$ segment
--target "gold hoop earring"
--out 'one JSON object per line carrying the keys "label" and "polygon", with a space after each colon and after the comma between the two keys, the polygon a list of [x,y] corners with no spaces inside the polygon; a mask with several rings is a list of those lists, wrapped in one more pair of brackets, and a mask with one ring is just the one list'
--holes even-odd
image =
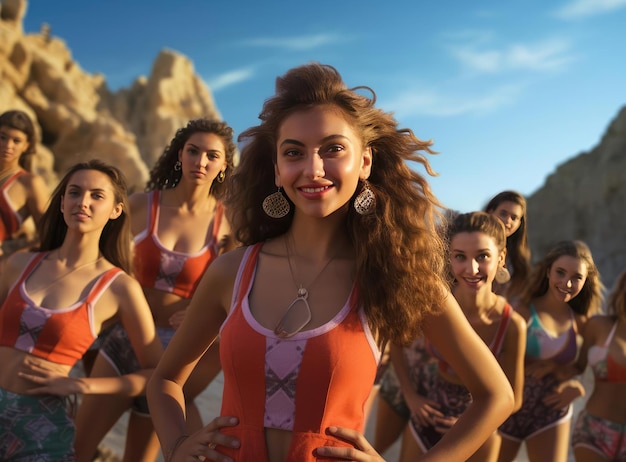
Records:
{"label": "gold hoop earring", "polygon": [[223,183],[225,179],[225,173],[224,171],[220,171],[217,176],[216,179],[218,183]]}
{"label": "gold hoop earring", "polygon": [[182,168],[182,164],[180,160],[177,160],[175,164],[174,165],[173,169],[176,171],[180,171]]}

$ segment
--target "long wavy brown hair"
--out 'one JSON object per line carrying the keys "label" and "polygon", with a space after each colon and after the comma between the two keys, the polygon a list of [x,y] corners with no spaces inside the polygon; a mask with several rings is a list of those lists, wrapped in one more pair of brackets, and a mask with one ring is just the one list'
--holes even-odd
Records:
{"label": "long wavy brown hair", "polygon": [[549,287],[548,274],[554,262],[562,256],[568,256],[579,259],[586,264],[588,273],[586,280],[580,293],[568,302],[573,311],[580,315],[587,316],[598,314],[601,310],[604,297],[604,286],[601,280],[599,272],[593,260],[590,248],[581,240],[566,240],[558,243],[550,249],[544,258],[535,264],[527,285],[520,298],[521,303],[527,306],[536,298],[546,293]]}
{"label": "long wavy brown hair", "polygon": [[[238,139],[243,145],[240,162],[231,179],[225,204],[232,213],[230,219],[239,241],[249,245],[283,234],[290,228],[294,211],[281,220],[270,218],[262,211],[262,199],[276,191],[274,180],[274,166],[277,154],[276,139],[280,125],[290,114],[320,105],[331,105],[340,109],[360,137],[363,145],[372,149],[373,167],[368,182],[376,197],[376,212],[362,217],[350,206],[345,226],[356,252],[356,282],[361,303],[373,330],[382,342],[392,340],[400,344],[408,344],[418,336],[424,315],[439,310],[445,293],[444,246],[436,227],[440,219],[440,205],[423,176],[409,168],[409,162],[421,164],[429,175],[434,174],[423,153],[432,154],[431,142],[418,139],[410,129],[400,128],[392,115],[375,107],[375,93],[368,87],[348,88],[335,68],[317,63],[310,63],[290,70],[276,81],[276,94],[264,102],[260,117],[261,123],[243,132]],[[350,203],[363,186],[360,181]],[[370,92],[369,97],[360,93]]]}
{"label": "long wavy brown hair", "polygon": [[522,292],[527,282],[531,269],[531,251],[528,243],[527,232],[527,204],[524,196],[515,191],[502,191],[492,198],[485,207],[484,211],[488,213],[493,213],[502,202],[511,202],[519,205],[522,209],[519,228],[510,236],[506,239],[507,259],[512,268],[511,275],[511,279],[508,284],[507,296],[513,298]]}
{"label": "long wavy brown hair", "polygon": [[39,229],[41,238],[40,251],[48,251],[60,247],[66,236],[68,227],[61,211],[61,202],[71,177],[77,172],[83,170],[95,170],[103,173],[109,177],[114,193],[114,202],[122,204],[122,213],[118,218],[109,220],[106,224],[100,237],[99,246],[100,251],[105,258],[114,265],[121,268],[128,273],[132,274],[131,243],[131,235],[126,181],[121,171],[115,167],[96,159],[76,164],[69,169],[57,186],[52,194],[49,205],[42,217],[39,224]]}
{"label": "long wavy brown hair", "polygon": [[[234,168],[234,161],[237,148],[234,142],[234,131],[226,122],[202,118],[190,120],[185,127],[179,128],[170,142],[151,170],[149,179],[146,186],[146,191],[169,189],[176,187],[182,176],[182,171],[174,168],[180,151],[188,139],[194,134],[198,132],[212,133],[220,137],[224,145],[226,160],[225,180],[230,176]],[[221,183],[215,179],[210,188],[210,194],[220,200],[224,194],[226,180]]]}

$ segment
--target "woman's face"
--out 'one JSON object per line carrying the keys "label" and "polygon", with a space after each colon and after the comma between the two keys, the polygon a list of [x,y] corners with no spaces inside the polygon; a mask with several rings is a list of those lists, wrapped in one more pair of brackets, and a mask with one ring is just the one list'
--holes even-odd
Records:
{"label": "woman's face", "polygon": [[523,209],[521,205],[515,202],[509,201],[502,201],[491,213],[494,215],[504,224],[507,238],[516,232],[520,227],[523,214]]}
{"label": "woman's face", "polygon": [[357,188],[358,181],[369,177],[372,159],[371,150],[363,145],[358,135],[337,107],[324,105],[293,113],[284,120],[278,129],[277,144],[277,159],[275,167],[275,184],[282,187],[295,206],[297,212],[316,217],[328,216],[339,210],[345,210],[347,204]]}
{"label": "woman's face", "polygon": [[482,232],[461,232],[452,237],[450,245],[450,262],[452,271],[457,284],[457,289],[474,291],[485,290],[491,291],[498,267],[503,265],[505,252],[499,250],[494,238]]}
{"label": "woman's face", "polygon": [[587,265],[580,258],[564,255],[555,260],[548,271],[547,277],[549,285],[548,292],[551,296],[562,302],[568,302],[577,296],[581,291],[585,284],[588,273]]}
{"label": "woman's face", "polygon": [[101,231],[109,220],[118,218],[122,212],[122,203],[116,202],[114,188],[108,175],[97,170],[86,169],[75,172],[70,178],[61,201],[61,209],[66,223],[69,229],[75,229],[84,233],[91,231]]}
{"label": "woman's face", "polygon": [[225,148],[221,137],[213,133],[203,132],[194,132],[187,140],[180,151],[178,158],[182,165],[183,178],[189,181],[200,184],[205,183],[211,184],[220,172],[225,171],[227,165]]}
{"label": "woman's face", "polygon": [[27,134],[19,130],[5,126],[0,126],[0,160],[6,163],[17,162],[22,154],[28,149],[29,145]]}

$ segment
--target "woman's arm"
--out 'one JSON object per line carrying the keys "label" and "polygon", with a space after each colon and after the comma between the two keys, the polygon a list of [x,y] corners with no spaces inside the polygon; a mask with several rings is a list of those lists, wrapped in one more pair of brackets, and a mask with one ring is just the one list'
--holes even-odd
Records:
{"label": "woman's arm", "polygon": [[456,423],[447,431],[439,442],[424,456],[423,460],[443,462],[465,460],[477,450],[493,433],[497,428],[512,412],[514,403],[512,388],[493,354],[472,328],[453,296],[448,292],[441,314],[428,316],[424,328],[424,333],[460,378],[472,396],[472,402]]}
{"label": "woman's arm", "polygon": [[524,380],[524,364],[526,345],[526,332],[527,326],[525,320],[517,312],[512,312],[510,321],[505,335],[504,344],[499,358],[499,362],[512,387],[514,396],[514,412],[520,409],[522,405]]}
{"label": "woman's arm", "polygon": [[[151,313],[140,285],[135,279],[126,274],[120,274],[112,283],[108,291],[98,302],[96,308],[102,307],[101,303],[108,307],[117,306],[117,309],[110,309],[106,310],[109,314],[118,312],[142,369],[134,373],[113,377],[69,377],[65,374],[36,361],[26,362],[29,372],[21,373],[21,376],[41,386],[29,390],[29,394],[43,394],[47,393],[56,395],[87,394],[115,394],[127,396],[136,396],[145,392],[146,386],[152,372],[158,363],[163,351],[161,344],[157,336]],[[104,315],[105,309],[97,310]],[[98,325],[102,320],[95,320]]]}
{"label": "woman's arm", "polygon": [[[198,361],[215,339],[230,307],[232,292],[235,278],[243,253],[242,249],[229,252],[219,257],[210,265],[202,278],[194,295],[187,309],[187,313],[181,325],[177,330],[148,384],[147,394],[153,423],[165,454],[171,450],[180,436],[185,434],[185,402],[183,392],[183,386]],[[191,436],[177,452],[192,446],[202,435],[198,433]]]}

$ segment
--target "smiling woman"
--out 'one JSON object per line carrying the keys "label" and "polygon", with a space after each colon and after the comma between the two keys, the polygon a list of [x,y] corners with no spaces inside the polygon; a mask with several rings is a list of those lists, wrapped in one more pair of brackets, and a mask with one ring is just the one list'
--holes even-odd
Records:
{"label": "smiling woman", "polygon": [[[432,452],[447,460],[465,460],[505,418],[512,405],[511,388],[494,358],[468,323],[444,283],[444,246],[435,226],[438,203],[425,179],[406,165],[410,160],[432,172],[423,153],[430,153],[430,143],[418,139],[410,129],[401,129],[392,115],[376,107],[372,90],[348,88],[334,67],[313,63],[292,69],[276,80],[276,93],[264,103],[259,124],[245,131],[240,138],[243,143],[241,160],[228,187],[227,202],[235,235],[245,246],[222,255],[207,269],[189,306],[188,313],[161,360],[148,391],[151,414],[168,462],[198,459],[274,461],[313,461],[323,456],[356,460],[382,460],[361,437],[365,421],[365,405],[373,386],[381,355],[379,347],[389,341],[411,342],[422,328],[460,375],[475,398],[456,430],[447,434]],[[195,366],[218,335],[224,378],[222,416],[195,433],[187,433],[183,387]],[[443,342],[452,335],[458,342]]]}
{"label": "smiling woman", "polygon": [[603,297],[603,286],[589,248],[581,241],[563,241],[554,246],[534,268],[527,286],[516,308],[528,322],[523,400],[522,408],[508,419],[501,427],[502,443],[499,461],[504,462],[513,461],[521,444],[525,442],[530,462],[548,461],[565,462],[567,458],[570,425],[572,414],[571,402],[585,391],[579,381],[564,381],[559,379],[561,372],[569,368],[578,356],[580,344],[579,337],[589,316],[599,313]]}

